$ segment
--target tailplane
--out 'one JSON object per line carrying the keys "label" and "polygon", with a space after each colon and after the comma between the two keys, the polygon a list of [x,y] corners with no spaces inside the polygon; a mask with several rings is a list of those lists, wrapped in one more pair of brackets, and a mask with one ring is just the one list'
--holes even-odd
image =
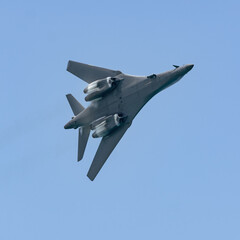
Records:
{"label": "tailplane", "polygon": [[82,160],[85,150],[88,140],[90,132],[90,127],[88,126],[84,126],[80,128],[79,129],[78,146],[78,161]]}
{"label": "tailplane", "polygon": [[[78,159],[76,160],[80,161],[83,157],[88,140],[90,131],[90,127],[88,126],[83,126],[79,128],[78,145]],[[85,108],[70,94],[67,94],[66,96],[68,101],[75,116],[82,112]]]}

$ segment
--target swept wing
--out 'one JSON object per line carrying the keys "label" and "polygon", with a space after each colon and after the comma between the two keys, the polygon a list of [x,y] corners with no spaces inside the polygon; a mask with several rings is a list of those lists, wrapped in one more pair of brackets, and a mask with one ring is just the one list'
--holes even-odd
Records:
{"label": "swept wing", "polygon": [[99,67],[94,66],[77,62],[73,61],[69,61],[68,63],[67,70],[68,71],[85,81],[85,82],[90,83],[98,79],[102,79],[108,77],[114,77],[122,73],[121,71],[117,71]]}
{"label": "swept wing", "polygon": [[100,170],[115,147],[121,139],[124,134],[129,127],[131,125],[126,123],[127,124],[125,124],[117,129],[111,134],[109,136],[103,137],[97,151],[93,161],[87,175],[92,182]]}

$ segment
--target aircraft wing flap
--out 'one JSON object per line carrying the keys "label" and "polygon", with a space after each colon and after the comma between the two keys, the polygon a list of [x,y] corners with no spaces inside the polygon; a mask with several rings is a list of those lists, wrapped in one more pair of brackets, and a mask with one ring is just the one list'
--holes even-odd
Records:
{"label": "aircraft wing flap", "polygon": [[122,73],[120,72],[122,71],[117,71],[99,67],[94,66],[77,62],[69,60],[71,61],[68,62],[67,71],[68,71],[85,81],[85,82],[90,83],[98,79],[100,79],[108,77],[114,77]]}
{"label": "aircraft wing flap", "polygon": [[126,124],[121,127],[120,127],[115,131],[111,134],[109,136],[103,137],[97,151],[90,168],[87,175],[89,178],[89,179],[93,181],[96,176],[106,161],[109,156],[112,152],[128,128],[129,128],[130,124]]}

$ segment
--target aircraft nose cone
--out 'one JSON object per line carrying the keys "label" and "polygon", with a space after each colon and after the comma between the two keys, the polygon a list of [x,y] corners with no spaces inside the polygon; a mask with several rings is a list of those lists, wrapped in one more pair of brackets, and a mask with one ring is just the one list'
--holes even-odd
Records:
{"label": "aircraft nose cone", "polygon": [[194,64],[188,64],[186,67],[189,72],[192,68],[193,68]]}

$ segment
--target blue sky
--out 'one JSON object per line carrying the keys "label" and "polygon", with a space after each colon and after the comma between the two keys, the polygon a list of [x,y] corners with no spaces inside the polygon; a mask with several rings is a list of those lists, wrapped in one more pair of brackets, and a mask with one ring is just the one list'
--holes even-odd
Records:
{"label": "blue sky", "polygon": [[[240,36],[239,31],[239,1],[122,1],[2,1],[0,11],[1,42],[0,52],[1,76],[0,181],[0,240],[25,239],[156,239],[240,239],[240,174],[240,159],[239,146],[240,142],[239,51]],[[99,142],[90,138],[83,162],[77,163],[77,131],[64,130],[63,126],[73,116],[64,94],[71,93],[85,106],[83,90],[86,84],[65,70],[69,59],[121,71],[128,74],[144,75],[163,72],[172,68],[172,64],[180,65],[191,63],[196,65],[181,81],[154,97],[142,110],[95,180],[91,182],[86,176]]]}

